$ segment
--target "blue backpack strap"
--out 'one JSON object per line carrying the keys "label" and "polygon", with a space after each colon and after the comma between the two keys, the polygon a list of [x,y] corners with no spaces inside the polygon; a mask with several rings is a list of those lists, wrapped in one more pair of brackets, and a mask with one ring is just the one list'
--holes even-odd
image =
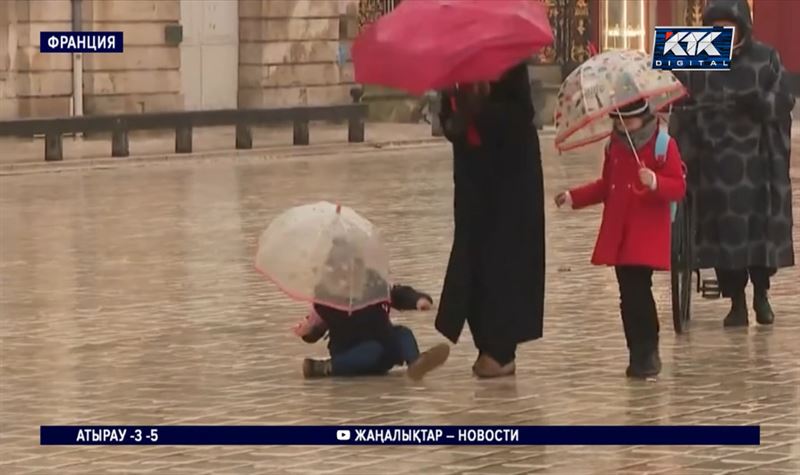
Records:
{"label": "blue backpack strap", "polygon": [[656,140],[655,149],[655,156],[656,160],[659,165],[663,165],[666,161],[666,156],[668,148],[670,138],[671,138],[667,131],[660,127],[658,133]]}
{"label": "blue backpack strap", "polygon": [[[656,139],[655,150],[655,154],[656,162],[661,166],[665,165],[668,147],[670,138],[671,138],[667,131],[662,128],[659,128],[658,135]],[[675,221],[677,214],[677,202],[670,202],[670,211],[671,223]]]}

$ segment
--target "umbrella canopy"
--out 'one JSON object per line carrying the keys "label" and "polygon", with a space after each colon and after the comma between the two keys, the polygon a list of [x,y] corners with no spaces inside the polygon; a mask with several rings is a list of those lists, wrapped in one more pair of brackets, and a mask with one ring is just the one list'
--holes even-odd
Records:
{"label": "umbrella canopy", "polygon": [[389,258],[378,231],[370,222],[351,209],[326,202],[318,202],[289,209],[274,219],[260,236],[256,260],[256,269],[292,298],[324,305],[344,311],[352,311],[377,303],[388,301],[390,297],[389,268]]}
{"label": "umbrella canopy", "polygon": [[497,80],[508,69],[535,54],[539,49],[552,43],[553,35],[545,7],[537,0],[404,0],[395,10],[367,27],[355,41],[352,50],[356,82],[390,87],[418,94],[431,90],[447,88],[459,83]]}
{"label": "umbrella canopy", "polygon": [[592,57],[578,67],[565,79],[560,88],[555,118],[557,130],[555,145],[562,152],[604,139],[610,135],[612,128],[611,112],[642,99],[647,100],[654,113],[661,110],[687,94],[684,87],[671,72],[651,69],[651,57],[641,51],[625,50],[613,50]]}

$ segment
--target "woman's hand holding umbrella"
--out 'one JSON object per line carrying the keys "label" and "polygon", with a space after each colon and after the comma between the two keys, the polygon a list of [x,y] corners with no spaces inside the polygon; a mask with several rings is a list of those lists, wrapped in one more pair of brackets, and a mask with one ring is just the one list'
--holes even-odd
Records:
{"label": "woman's hand holding umbrella", "polygon": [[491,87],[489,83],[485,82],[461,85],[456,86],[454,96],[456,104],[456,109],[462,112],[466,117],[471,118],[478,115],[483,104],[490,93]]}

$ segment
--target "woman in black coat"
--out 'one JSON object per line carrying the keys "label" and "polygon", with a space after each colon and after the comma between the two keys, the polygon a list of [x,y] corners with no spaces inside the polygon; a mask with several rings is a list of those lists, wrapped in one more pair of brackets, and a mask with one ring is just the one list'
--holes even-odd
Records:
{"label": "woman in black coat", "polygon": [[702,107],[689,107],[672,115],[671,128],[689,170],[690,186],[697,196],[698,234],[696,250],[697,266],[701,268],[715,268],[723,296],[730,299],[732,307],[722,323],[727,327],[748,326],[749,312],[744,289],[749,281],[754,285],[753,306],[758,324],[773,324],[774,315],[768,296],[772,277],[778,269],[793,266],[795,261],[792,233],[793,222],[790,171],[792,112],[795,102],[787,76],[775,49],[753,38],[750,9],[746,0],[710,0],[703,14],[704,25],[736,26],[736,38],[730,71],[677,72],[677,76],[687,88],[692,99]]}
{"label": "woman in black coat", "polygon": [[452,142],[454,159],[454,206],[455,224],[454,239],[436,323],[437,330],[453,342],[457,342],[465,322],[469,325],[479,355],[472,371],[479,377],[507,376],[514,373],[517,344],[542,337],[545,263],[543,182],[538,134],[533,123],[534,115],[527,66],[521,63],[507,72],[499,81],[488,84],[463,86],[443,94],[440,118],[446,137]]}

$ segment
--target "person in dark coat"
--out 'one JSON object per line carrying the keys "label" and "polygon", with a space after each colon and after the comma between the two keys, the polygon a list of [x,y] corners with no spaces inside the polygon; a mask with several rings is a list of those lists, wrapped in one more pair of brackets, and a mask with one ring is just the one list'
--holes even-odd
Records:
{"label": "person in dark coat", "polygon": [[691,101],[673,113],[670,127],[689,169],[689,188],[696,192],[698,217],[697,265],[701,268],[715,268],[723,296],[731,299],[731,308],[724,320],[725,327],[749,325],[745,290],[748,280],[754,284],[753,306],[758,324],[772,324],[774,316],[768,297],[771,277],[781,268],[793,266],[791,186],[789,173],[790,159],[791,112],[795,102],[778,54],[775,49],[752,38],[751,11],[746,0],[711,0],[703,13],[704,25],[736,26],[735,45],[730,71],[677,72],[677,76],[688,89]]}
{"label": "person in dark coat", "polygon": [[538,134],[533,124],[534,116],[527,65],[520,64],[507,72],[499,81],[488,84],[463,85],[442,94],[440,119],[446,136],[453,148],[454,188],[454,238],[436,322],[437,330],[456,344],[466,321],[479,354],[472,371],[479,377],[495,377],[514,374],[517,344],[542,337],[545,280],[544,209],[543,182]]}

